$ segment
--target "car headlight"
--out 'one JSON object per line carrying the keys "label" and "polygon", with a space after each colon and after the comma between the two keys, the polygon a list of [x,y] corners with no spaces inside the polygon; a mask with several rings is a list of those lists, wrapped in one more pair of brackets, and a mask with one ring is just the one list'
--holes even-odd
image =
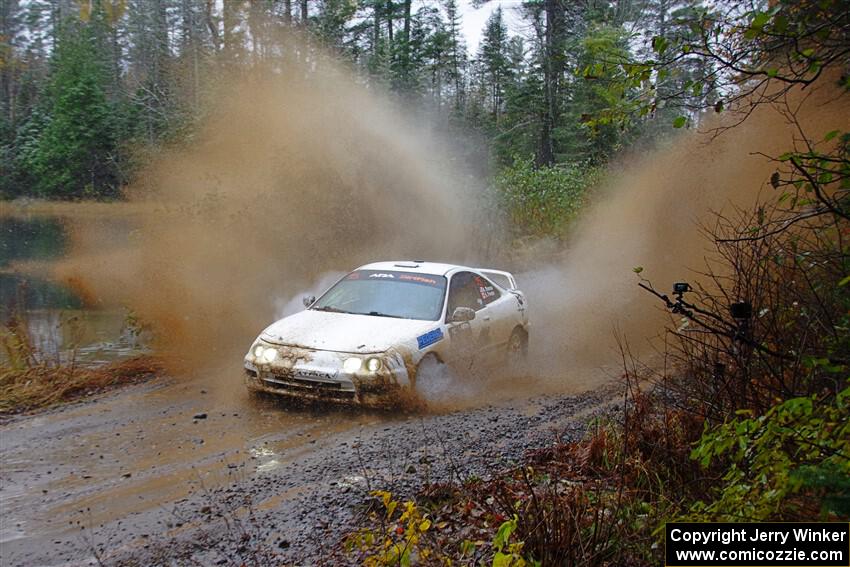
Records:
{"label": "car headlight", "polygon": [[357,357],[350,357],[343,362],[343,370],[349,374],[353,374],[359,371],[362,365],[362,360]]}
{"label": "car headlight", "polygon": [[278,356],[278,352],[276,348],[272,347],[267,347],[263,345],[256,345],[252,351],[254,356],[257,361],[262,362],[269,363],[275,360]]}
{"label": "car headlight", "polygon": [[382,367],[382,363],[381,359],[374,357],[367,359],[366,363],[366,367],[368,371],[374,373],[379,371]]}

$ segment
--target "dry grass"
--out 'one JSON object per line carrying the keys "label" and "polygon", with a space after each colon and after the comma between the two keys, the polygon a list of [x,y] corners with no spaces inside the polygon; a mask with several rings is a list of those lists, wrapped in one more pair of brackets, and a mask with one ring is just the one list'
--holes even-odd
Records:
{"label": "dry grass", "polygon": [[41,409],[97,393],[112,387],[134,383],[149,379],[161,373],[163,368],[154,356],[144,355],[94,368],[70,365],[66,366],[56,366],[48,364],[39,364],[21,369],[5,368],[0,370],[0,416]]}
{"label": "dry grass", "polygon": [[86,220],[90,219],[97,220],[114,217],[132,216],[146,210],[147,205],[120,201],[100,202],[49,201],[32,199],[23,199],[14,201],[0,201],[0,218],[13,218],[52,217]]}
{"label": "dry grass", "polygon": [[0,327],[0,349],[3,355],[3,364],[0,368],[0,416],[41,409],[99,392],[112,387],[138,382],[154,377],[162,372],[162,363],[152,355],[142,355],[96,367],[77,364],[75,356],[69,357],[70,362],[61,362],[60,357],[45,357],[35,348],[24,318],[14,312]]}

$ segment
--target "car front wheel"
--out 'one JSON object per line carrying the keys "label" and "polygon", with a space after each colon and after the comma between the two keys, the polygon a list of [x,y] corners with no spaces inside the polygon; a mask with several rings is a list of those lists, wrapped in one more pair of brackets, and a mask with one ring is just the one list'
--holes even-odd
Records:
{"label": "car front wheel", "polygon": [[433,354],[427,354],[418,364],[413,384],[414,391],[419,398],[425,401],[435,401],[446,395],[449,391],[451,384],[450,374],[446,365],[442,362]]}

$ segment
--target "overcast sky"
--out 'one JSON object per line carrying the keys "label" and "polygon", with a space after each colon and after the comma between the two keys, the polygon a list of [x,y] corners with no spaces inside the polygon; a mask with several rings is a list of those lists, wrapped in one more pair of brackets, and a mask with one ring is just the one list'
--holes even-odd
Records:
{"label": "overcast sky", "polygon": [[504,17],[510,32],[517,33],[519,21],[512,8],[520,5],[522,0],[491,0],[476,10],[472,5],[472,0],[459,0],[458,4],[461,8],[465,36],[467,40],[469,54],[474,55],[477,51],[481,38],[483,29],[489,16],[498,6],[502,6]]}

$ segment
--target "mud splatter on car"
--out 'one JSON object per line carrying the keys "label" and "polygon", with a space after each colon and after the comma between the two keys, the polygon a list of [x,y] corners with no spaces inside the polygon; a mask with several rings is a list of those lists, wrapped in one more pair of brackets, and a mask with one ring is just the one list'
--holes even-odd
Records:
{"label": "mud splatter on car", "polygon": [[442,365],[463,362],[483,364],[504,364],[506,358],[521,358],[527,352],[528,324],[525,295],[518,290],[514,276],[504,271],[419,261],[369,263],[345,275],[318,298],[305,298],[305,310],[277,321],[264,330],[251,346],[244,359],[247,387],[252,390],[303,398],[371,405],[385,405],[401,398],[399,392],[423,393]]}

